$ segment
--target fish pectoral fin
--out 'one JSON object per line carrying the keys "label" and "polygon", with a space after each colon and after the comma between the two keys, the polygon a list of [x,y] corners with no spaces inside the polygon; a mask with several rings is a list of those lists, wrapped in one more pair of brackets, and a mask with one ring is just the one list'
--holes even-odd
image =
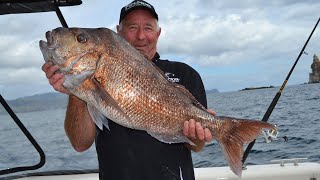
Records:
{"label": "fish pectoral fin", "polygon": [[193,142],[186,137],[180,134],[173,135],[169,134],[164,134],[148,132],[147,130],[147,133],[158,140],[162,142],[171,144],[172,143],[184,143],[184,142],[188,143],[192,145],[196,145]]}
{"label": "fish pectoral fin", "polygon": [[92,119],[99,128],[101,130],[103,129],[103,125],[109,130],[108,120],[102,113],[97,110],[94,106],[87,104],[87,107],[90,115]]}
{"label": "fish pectoral fin", "polygon": [[[97,104],[100,104],[101,108],[106,109],[106,112],[102,113],[104,115],[108,118],[112,120],[120,119],[120,121],[124,121],[128,123],[132,122],[129,117],[122,109],[118,104],[112,97],[101,85],[95,78],[92,78],[92,81],[95,87],[95,89],[94,98]],[[127,127],[133,126],[130,124],[126,124]],[[102,120],[103,124],[108,124],[103,121]]]}
{"label": "fish pectoral fin", "polygon": [[67,89],[69,89],[67,90],[73,89],[80,85],[81,84],[87,79],[88,79],[88,77],[92,75],[95,72],[92,70],[87,70],[89,71],[84,71],[79,74],[75,74],[65,75],[65,81],[63,82],[63,86]]}

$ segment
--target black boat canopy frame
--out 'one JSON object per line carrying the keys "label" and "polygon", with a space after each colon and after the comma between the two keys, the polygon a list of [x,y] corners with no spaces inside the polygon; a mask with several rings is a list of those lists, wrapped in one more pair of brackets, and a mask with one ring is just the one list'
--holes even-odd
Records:
{"label": "black boat canopy frame", "polygon": [[[71,6],[83,4],[81,0],[2,0],[0,3],[0,15],[10,14],[31,13],[55,11],[63,27],[68,27],[68,26],[58,6]],[[41,168],[45,163],[45,153],[36,141],[22,123],[4,99],[0,93],[0,101],[3,106],[22,131],[32,144],[38,152],[40,156],[40,161],[38,164],[31,166],[24,166],[5,169],[0,171],[0,175],[9,174],[22,171],[33,170]]]}

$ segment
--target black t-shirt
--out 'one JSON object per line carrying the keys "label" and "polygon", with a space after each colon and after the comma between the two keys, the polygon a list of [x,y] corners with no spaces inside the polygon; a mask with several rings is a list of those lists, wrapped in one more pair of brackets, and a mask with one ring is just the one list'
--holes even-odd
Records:
{"label": "black t-shirt", "polygon": [[[96,146],[99,164],[99,178],[105,180],[180,180],[182,175],[183,180],[194,180],[194,171],[191,156],[191,152],[181,143],[169,144],[161,142],[150,136],[147,132],[138,130],[130,129],[117,124],[110,120],[109,121],[109,125],[110,131],[104,127],[102,132],[98,127],[97,129]],[[165,74],[168,78],[168,80],[185,86],[195,97],[201,104],[207,107],[206,95],[202,81],[198,73],[188,65],[178,62],[173,62],[166,60],[160,60],[160,57],[157,53],[153,61]]]}

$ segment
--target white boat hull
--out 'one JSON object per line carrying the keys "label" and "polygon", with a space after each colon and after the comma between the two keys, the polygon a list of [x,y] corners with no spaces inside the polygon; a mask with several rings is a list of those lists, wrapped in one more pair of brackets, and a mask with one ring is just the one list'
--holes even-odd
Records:
{"label": "white boat hull", "polygon": [[[297,164],[291,163],[285,164],[282,166],[279,164],[257,165],[253,165],[247,166],[247,170],[243,170],[243,172],[241,180],[303,180],[320,180],[320,163],[301,163]],[[210,167],[206,168],[195,168],[195,172],[196,180],[238,180],[239,178],[232,173],[229,167]],[[98,173],[93,173],[89,174],[76,174],[68,175],[38,176],[18,178],[18,179],[23,180],[27,179],[30,180],[54,180],[58,179],[67,180],[99,180]]]}
{"label": "white boat hull", "polygon": [[[291,164],[285,164],[284,166],[280,166],[280,164],[258,165],[247,166],[247,169],[243,171],[241,180],[312,180],[311,178],[317,178],[313,180],[319,180],[320,180],[320,163],[300,163],[297,165]],[[216,167],[212,168],[195,168],[195,175],[197,180],[238,180],[239,178],[232,173],[228,167]]]}

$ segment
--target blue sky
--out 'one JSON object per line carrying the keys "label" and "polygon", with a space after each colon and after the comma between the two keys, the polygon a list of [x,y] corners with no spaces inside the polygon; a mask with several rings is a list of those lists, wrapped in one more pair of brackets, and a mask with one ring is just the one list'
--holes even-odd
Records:
{"label": "blue sky", "polygon": [[[217,88],[220,92],[241,90],[246,87],[267,86],[280,86],[285,78],[319,17],[320,1],[312,0],[299,1],[271,0],[267,1],[257,0],[243,0],[238,2],[229,0],[191,0],[185,1],[181,0],[161,1],[152,0],[148,1],[154,5],[159,16],[159,23],[162,30],[158,46],[158,51],[162,58],[184,62],[196,69],[202,77],[206,89]],[[61,26],[54,12],[44,13],[9,15],[0,15],[0,24],[1,28],[0,35],[0,94],[7,99],[54,91],[46,79],[41,67],[44,62],[38,44],[39,40],[45,38],[45,32],[55,28]],[[70,28],[71,27],[107,27],[114,30],[118,22],[120,9],[131,1],[120,0],[116,1],[104,0],[83,0],[83,4],[79,6],[60,8]],[[308,45],[306,49],[307,55],[302,56],[288,83],[289,85],[307,83],[313,56],[320,53],[320,27],[318,27]]]}

